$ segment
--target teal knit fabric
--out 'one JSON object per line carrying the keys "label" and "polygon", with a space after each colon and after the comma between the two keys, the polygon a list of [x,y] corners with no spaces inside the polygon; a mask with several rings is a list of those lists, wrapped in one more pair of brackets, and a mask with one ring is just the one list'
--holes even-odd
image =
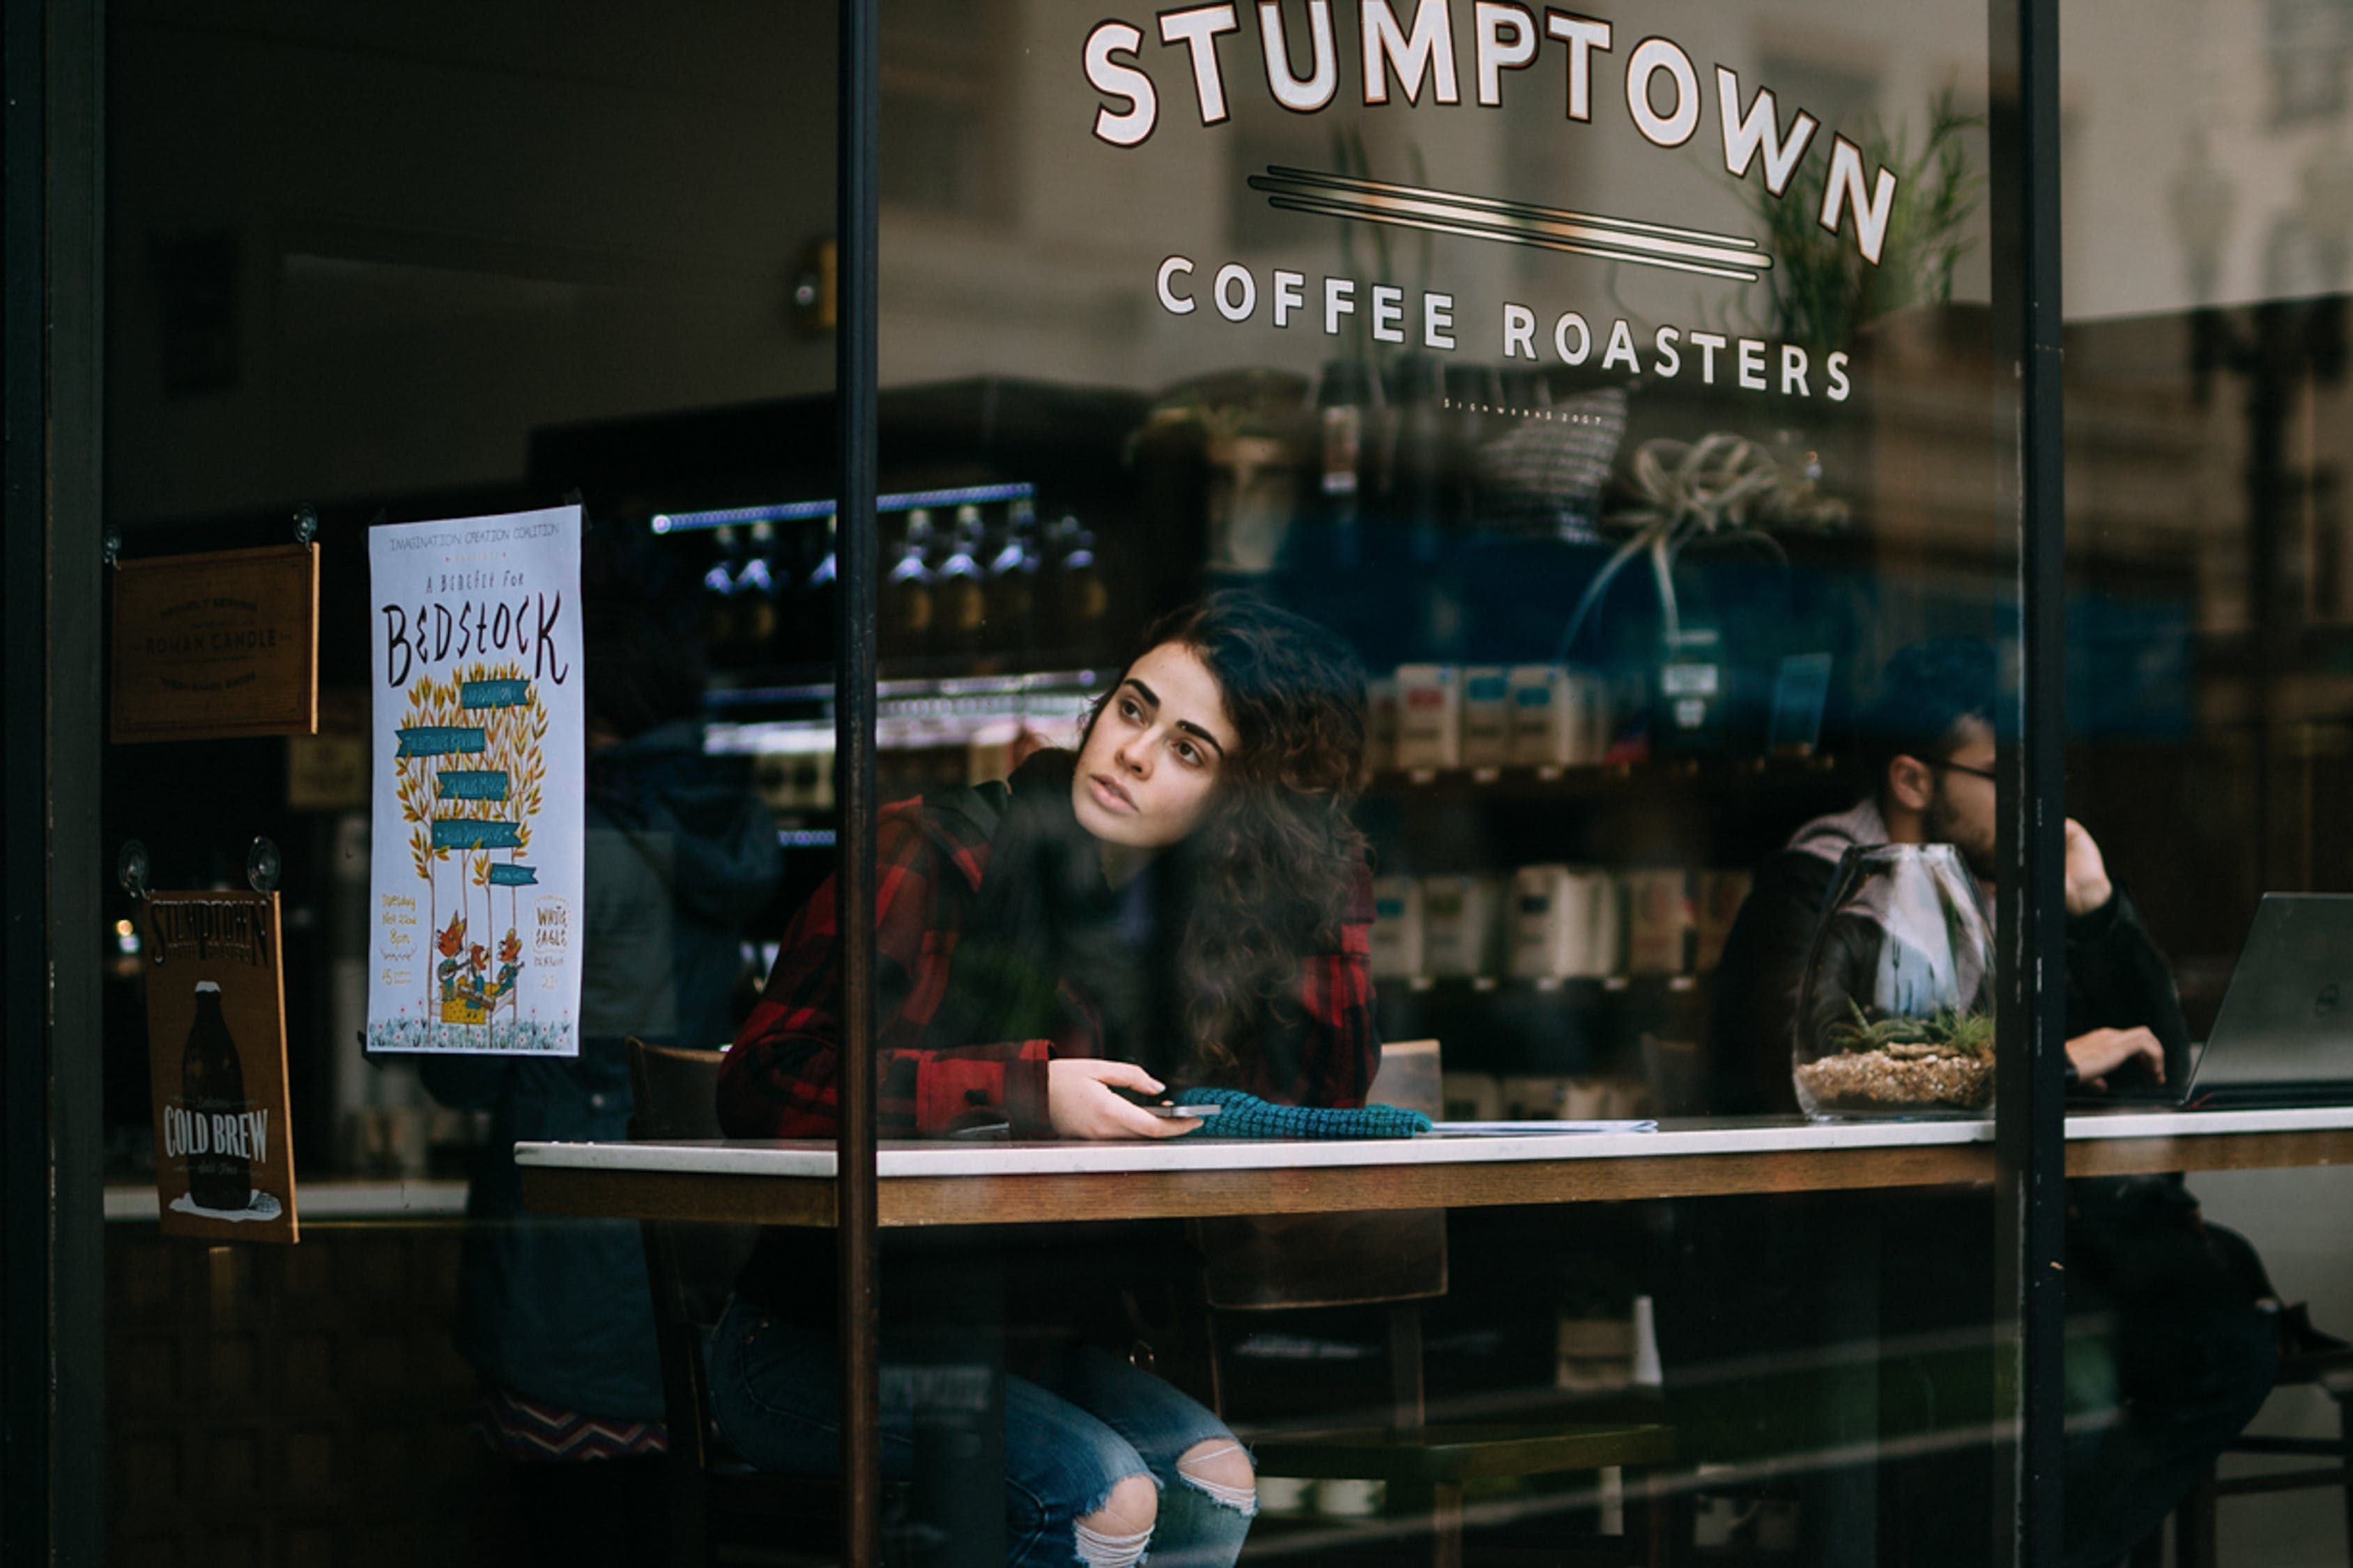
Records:
{"label": "teal knit fabric", "polygon": [[1371,1104],[1356,1109],[1308,1108],[1278,1104],[1240,1090],[1210,1088],[1184,1089],[1175,1096],[1175,1103],[1221,1106],[1221,1115],[1203,1119],[1200,1128],[1183,1136],[1271,1139],[1291,1138],[1329,1140],[1400,1138],[1431,1131],[1431,1120],[1422,1113],[1385,1104]]}

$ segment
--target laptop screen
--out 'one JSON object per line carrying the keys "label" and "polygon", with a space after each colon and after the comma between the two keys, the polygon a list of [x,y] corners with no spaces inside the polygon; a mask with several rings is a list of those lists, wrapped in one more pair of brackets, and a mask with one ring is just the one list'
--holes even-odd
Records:
{"label": "laptop screen", "polygon": [[2353,1100],[2353,895],[2270,893],[2262,900],[2197,1070],[2193,1099],[2219,1094],[2234,1100],[2261,1098],[2267,1088],[2303,1097],[2318,1086],[2341,1085],[2343,1097]]}

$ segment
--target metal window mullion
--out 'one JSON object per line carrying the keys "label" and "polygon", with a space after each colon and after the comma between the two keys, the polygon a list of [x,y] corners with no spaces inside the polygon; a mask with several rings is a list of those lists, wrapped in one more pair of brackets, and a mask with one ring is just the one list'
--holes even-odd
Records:
{"label": "metal window mullion", "polygon": [[879,0],[839,0],[838,41],[837,214],[838,616],[836,649],[837,795],[839,811],[838,889],[842,994],[838,1101],[836,1208],[842,1423],[842,1547],[849,1568],[881,1568],[876,1076],[873,1069],[877,811],[876,721],[877,278],[879,151]]}
{"label": "metal window mullion", "polygon": [[1997,446],[2004,521],[2013,531],[2018,662],[2003,687],[2000,780],[2000,931],[1996,1131],[2001,1373],[2016,1418],[1998,1514],[2007,1536],[1997,1560],[2024,1568],[2058,1568],[2063,1542],[2065,963],[2064,928],[2065,652],[2058,7],[2055,0],[1991,0],[1989,18],[1996,397],[2008,397]]}

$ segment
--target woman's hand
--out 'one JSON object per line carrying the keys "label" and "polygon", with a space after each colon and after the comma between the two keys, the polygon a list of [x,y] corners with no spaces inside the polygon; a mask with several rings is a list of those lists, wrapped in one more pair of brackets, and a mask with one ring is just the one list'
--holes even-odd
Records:
{"label": "woman's hand", "polygon": [[2106,1075],[2137,1059],[2146,1061],[2158,1082],[2165,1081],[2164,1054],[2161,1043],[2147,1027],[2137,1027],[2128,1029],[2099,1028],[2068,1040],[2065,1048],[2081,1087],[2095,1090],[2107,1089]]}
{"label": "woman's hand", "polygon": [[1188,1132],[1201,1124],[1198,1118],[1161,1118],[1113,1092],[1114,1086],[1158,1095],[1165,1086],[1134,1064],[1092,1058],[1059,1058],[1048,1062],[1048,1108],[1050,1120],[1058,1136],[1075,1139],[1167,1138]]}

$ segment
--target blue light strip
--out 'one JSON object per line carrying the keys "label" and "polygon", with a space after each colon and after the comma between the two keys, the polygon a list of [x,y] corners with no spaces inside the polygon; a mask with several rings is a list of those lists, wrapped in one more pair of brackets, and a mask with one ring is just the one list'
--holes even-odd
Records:
{"label": "blue light strip", "polygon": [[[650,519],[652,532],[662,534],[755,523],[814,520],[832,514],[838,504],[833,499],[808,501],[659,514]],[[1035,498],[1035,486],[1027,482],[881,495],[877,501],[878,512],[903,511],[916,508],[978,505]]]}

